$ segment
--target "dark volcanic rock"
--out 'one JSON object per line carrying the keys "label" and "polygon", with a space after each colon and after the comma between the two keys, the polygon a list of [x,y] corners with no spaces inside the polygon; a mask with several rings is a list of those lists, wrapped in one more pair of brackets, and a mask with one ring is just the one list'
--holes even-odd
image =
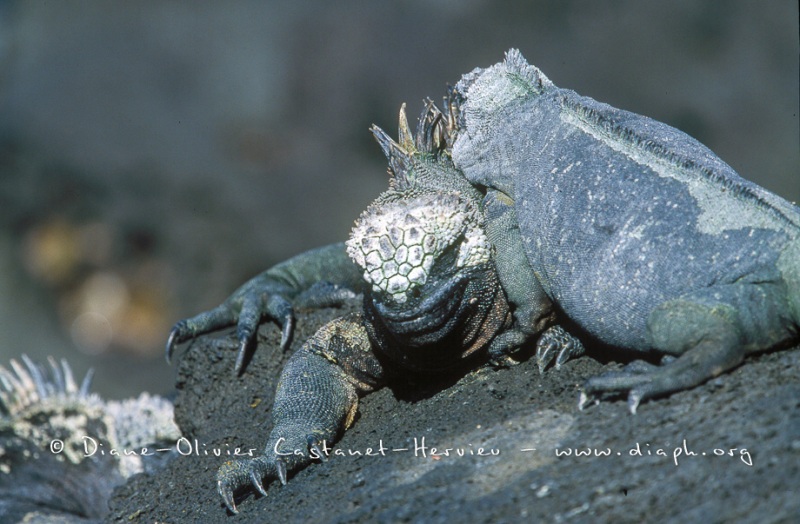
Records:
{"label": "dark volcanic rock", "polygon": [[[214,449],[232,453],[235,447],[261,449],[271,425],[270,413],[277,377],[288,356],[278,349],[279,332],[271,323],[261,327],[259,346],[242,377],[233,376],[235,355],[233,337],[202,337],[180,355],[176,420],[197,453],[177,458],[156,476],[138,475],[114,493],[110,522],[450,522],[455,515],[468,522],[515,522],[522,518],[560,522],[697,522],[701,521],[786,522],[800,514],[797,484],[800,479],[800,349],[756,355],[737,369],[692,390],[643,404],[633,417],[624,401],[608,401],[580,412],[576,408],[580,384],[590,376],[620,365],[585,357],[540,375],[532,361],[499,371],[486,367],[440,384],[410,387],[404,390],[382,390],[363,399],[356,424],[332,449],[354,454],[335,457],[297,472],[285,487],[269,485],[267,498],[251,494],[238,501],[239,515],[228,514],[216,492],[215,471],[227,457],[214,457]],[[341,308],[299,313],[295,348],[321,323],[342,313]],[[365,456],[369,447],[376,456]]]}

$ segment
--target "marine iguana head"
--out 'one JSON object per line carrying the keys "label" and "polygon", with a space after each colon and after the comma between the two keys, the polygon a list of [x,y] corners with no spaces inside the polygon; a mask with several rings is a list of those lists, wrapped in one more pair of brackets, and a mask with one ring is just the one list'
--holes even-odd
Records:
{"label": "marine iguana head", "polygon": [[455,365],[462,358],[486,346],[507,321],[508,307],[493,266],[491,255],[492,247],[485,234],[480,191],[471,185],[452,164],[449,153],[453,114],[446,118],[430,100],[421,116],[415,138],[410,134],[404,108],[400,110],[399,143],[390,139],[384,131],[374,125],[372,130],[389,161],[390,188],[376,199],[358,219],[347,243],[348,254],[363,270],[364,279],[370,284],[370,292],[365,294],[365,311],[371,333],[383,351],[413,367],[436,369]]}

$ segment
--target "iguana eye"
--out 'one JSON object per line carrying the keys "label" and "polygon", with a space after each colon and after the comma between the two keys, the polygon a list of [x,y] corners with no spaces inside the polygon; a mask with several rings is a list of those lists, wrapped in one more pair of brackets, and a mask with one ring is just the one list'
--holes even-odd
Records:
{"label": "iguana eye", "polygon": [[464,235],[462,234],[457,237],[455,241],[443,250],[441,254],[435,259],[430,272],[435,275],[450,274],[454,272],[458,269],[458,256],[460,252],[460,249],[464,241]]}

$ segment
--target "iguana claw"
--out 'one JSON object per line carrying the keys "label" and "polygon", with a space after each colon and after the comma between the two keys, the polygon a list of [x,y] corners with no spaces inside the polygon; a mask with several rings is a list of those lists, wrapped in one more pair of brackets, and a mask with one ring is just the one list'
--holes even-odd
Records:
{"label": "iguana claw", "polygon": [[262,481],[260,477],[254,469],[250,473],[251,480],[251,484],[255,487],[260,494],[267,497],[267,493],[263,485]]}
{"label": "iguana claw", "polygon": [[322,463],[327,461],[327,457],[322,449],[319,445],[319,441],[312,435],[307,436],[308,445],[309,449],[314,451],[314,452]]}
{"label": "iguana claw", "polygon": [[233,491],[229,487],[222,483],[223,482],[218,481],[218,491],[220,495],[223,499],[225,505],[231,513],[236,514],[238,513],[233,497]]}
{"label": "iguana claw", "polygon": [[167,340],[166,347],[166,352],[165,354],[167,363],[171,365],[171,360],[175,345],[177,344],[177,333],[178,329],[177,324],[170,332]]}
{"label": "iguana claw", "polygon": [[581,411],[591,403],[595,403],[598,401],[594,397],[590,397],[582,390],[580,393],[578,405],[578,409]]}
{"label": "iguana claw", "polygon": [[282,351],[286,351],[289,347],[294,329],[294,319],[293,315],[289,312],[282,320],[282,331],[281,338],[280,347]]}
{"label": "iguana claw", "polygon": [[644,396],[643,392],[636,389],[634,389],[629,392],[627,401],[629,410],[632,414],[636,415],[637,408]]}
{"label": "iguana claw", "polygon": [[276,467],[278,476],[281,484],[285,486],[287,482],[287,475],[286,464],[282,460],[278,459],[275,462]]}
{"label": "iguana claw", "polygon": [[236,376],[240,376],[243,370],[249,344],[249,339],[245,338],[246,339],[240,339],[238,348],[237,358],[234,367],[234,373]]}

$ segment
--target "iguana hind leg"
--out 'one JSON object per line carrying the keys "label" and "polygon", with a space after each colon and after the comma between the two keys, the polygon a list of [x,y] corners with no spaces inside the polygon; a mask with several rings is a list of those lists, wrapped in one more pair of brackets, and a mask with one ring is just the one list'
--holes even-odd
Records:
{"label": "iguana hind leg", "polygon": [[625,369],[588,379],[581,396],[580,407],[586,406],[594,398],[610,393],[627,393],[630,410],[634,413],[642,400],[693,387],[738,365],[748,353],[771,348],[788,342],[797,336],[797,325],[787,312],[787,287],[781,283],[740,283],[711,287],[684,297],[664,303],[652,312],[648,324],[654,350],[663,355],[677,357],[659,366],[632,365]]}

